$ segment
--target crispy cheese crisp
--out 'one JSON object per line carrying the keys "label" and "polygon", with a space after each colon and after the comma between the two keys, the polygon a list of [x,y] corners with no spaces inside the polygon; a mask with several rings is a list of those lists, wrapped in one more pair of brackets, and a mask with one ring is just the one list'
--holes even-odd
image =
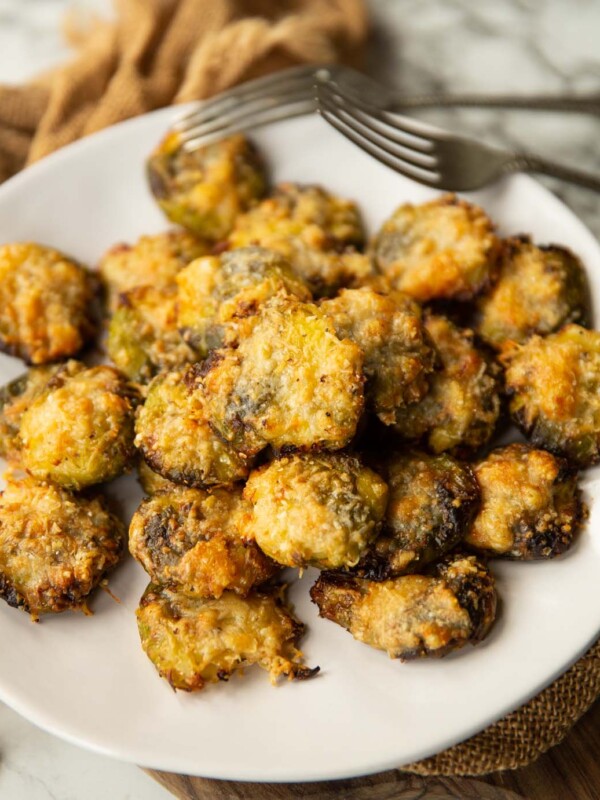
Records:
{"label": "crispy cheese crisp", "polygon": [[6,488],[0,495],[0,596],[10,605],[28,612],[35,618],[42,614],[86,607],[86,600],[105,574],[120,560],[125,545],[125,531],[123,525],[108,509],[100,496],[90,498],[75,495],[67,490],[51,484],[37,482],[31,479],[17,480],[10,479]]}
{"label": "crispy cheese crisp", "polygon": [[281,677],[301,679],[311,677],[318,669],[310,669],[301,663],[302,654],[297,647],[297,642],[304,630],[304,625],[294,617],[282,598],[280,589],[254,592],[244,599],[233,592],[225,592],[218,598],[194,598],[151,583],[143,594],[137,614],[139,632],[143,649],[158,671],[175,689],[190,691],[202,690],[207,684],[227,680],[236,671],[257,664],[268,672],[273,683]]}
{"label": "crispy cheese crisp", "polygon": [[225,590],[230,590],[245,597],[254,586],[263,583],[278,571],[279,567],[263,554],[255,543],[244,538],[240,530],[240,516],[244,507],[241,487],[232,490],[216,489],[210,491],[180,487],[175,489],[164,491],[144,500],[134,515],[129,529],[129,548],[132,555],[141,563],[153,582],[172,587],[187,594],[200,597],[220,597]]}
{"label": "crispy cheese crisp", "polygon": [[223,240],[229,233],[237,216],[248,209],[263,196],[266,190],[266,178],[262,161],[254,145],[241,134],[235,135],[189,152],[182,150],[178,134],[169,134],[151,155],[147,163],[147,174],[151,190],[159,205],[169,220],[186,228],[201,238],[211,241]]}
{"label": "crispy cheese crisp", "polygon": [[306,301],[312,300],[309,289],[292,271],[285,259],[277,253],[258,247],[247,247],[224,253],[220,256],[209,256],[195,260],[179,274],[177,279],[178,289],[177,313],[179,327],[185,339],[202,355],[225,344],[234,346],[251,331],[261,306],[269,299],[279,293],[288,293]]}
{"label": "crispy cheese crisp", "polygon": [[478,298],[476,330],[483,340],[498,350],[508,341],[523,343],[533,334],[545,335],[554,332],[567,323],[574,322],[586,326],[589,314],[589,296],[585,270],[580,260],[567,249],[553,245],[540,247],[533,244],[528,237],[522,236],[506,241],[503,246],[498,280],[488,292]]}
{"label": "crispy cheese crisp", "polygon": [[99,272],[107,293],[110,308],[114,309],[118,303],[120,294],[141,286],[150,286],[157,290],[161,290],[173,285],[177,274],[190,262],[209,252],[209,245],[186,231],[172,230],[157,234],[141,236],[133,245],[120,243],[110,248],[99,263]]}
{"label": "crispy cheese crisp", "polygon": [[117,308],[110,321],[108,332],[107,351],[114,364],[132,381],[145,383],[162,370],[172,369],[197,360],[197,355],[183,339],[178,330],[176,309],[177,293],[175,287],[160,290],[150,286],[140,286],[121,294]]}
{"label": "crispy cheese crisp", "polygon": [[208,415],[213,426],[224,440],[230,443],[239,451],[252,456],[269,444],[278,449],[341,449],[353,438],[364,403],[363,353],[355,343],[337,338],[333,325],[317,307],[287,295],[277,295],[264,304],[250,334],[234,349],[217,350],[207,364],[204,381]]}
{"label": "crispy cheese crisp", "polygon": [[376,272],[371,258],[360,251],[364,243],[364,231],[358,207],[354,202],[338,197],[317,186],[303,186],[291,183],[282,183],[276,187],[272,195],[246,214],[238,218],[228,241],[230,247],[236,248],[259,245],[278,252],[289,262],[296,273],[309,287],[315,296],[334,296],[340,288],[364,285],[374,278]]}
{"label": "crispy cheese crisp", "polygon": [[242,530],[250,537],[254,538],[261,549],[281,565],[300,568],[311,565],[326,569],[355,565],[368,545],[377,535],[385,512],[388,494],[387,486],[380,476],[353,456],[341,454],[305,454],[286,457],[273,461],[251,474],[244,490],[244,497],[251,507]]}
{"label": "crispy cheese crisp", "polygon": [[425,657],[440,657],[469,643],[476,644],[487,635],[494,621],[496,612],[496,594],[493,577],[487,568],[474,556],[453,554],[434,565],[428,574],[412,574],[381,582],[373,582],[324,571],[311,590],[311,598],[318,606],[320,615],[335,622],[348,630],[357,640],[388,653],[390,657],[405,661]]}
{"label": "crispy cheese crisp", "polygon": [[211,427],[207,411],[206,397],[199,364],[186,367],[161,374],[150,384],[144,404],[139,408],[136,421],[136,434],[135,443],[151,469],[170,481],[198,488],[231,484],[246,478],[252,465],[252,461],[239,453],[228,443],[220,438]]}
{"label": "crispy cheese crisp", "polygon": [[510,397],[510,411],[513,418],[534,445],[566,458],[573,465],[585,468],[600,461],[600,333],[572,324],[546,337],[533,336],[522,345],[507,344],[500,355],[505,368],[506,387]]}
{"label": "crispy cheese crisp", "polygon": [[19,432],[22,464],[30,474],[40,480],[50,480],[69,489],[79,489],[117,477],[131,465],[134,453],[134,417],[138,396],[134,387],[114,368],[105,366],[87,368],[82,364],[72,361],[58,371],[21,417]]}
{"label": "crispy cheese crisp", "polygon": [[463,539],[479,507],[480,491],[474,475],[469,466],[444,453],[433,457],[416,449],[390,455],[384,464],[384,473],[389,486],[389,498],[382,531],[352,571],[355,575],[372,580],[385,580],[412,572],[419,572],[424,566],[440,558]]}
{"label": "crispy cheese crisp", "polygon": [[403,291],[423,302],[438,299],[470,300],[491,283],[497,268],[496,264],[500,243],[494,232],[494,226],[481,208],[458,199],[455,195],[445,195],[420,205],[402,204],[383,225],[374,242],[374,254],[377,265],[396,289]]}
{"label": "crispy cheese crisp", "polygon": [[38,365],[62,360],[78,353],[94,334],[96,327],[93,310],[93,302],[97,293],[97,283],[92,273],[58,251],[31,242],[0,246],[0,350],[21,358],[29,364]]}
{"label": "crispy cheese crisp", "polygon": [[493,435],[500,412],[500,404],[498,380],[499,367],[475,344],[471,330],[458,328],[449,320],[439,315],[429,315],[424,323],[434,343],[441,363],[440,369],[429,376],[430,391],[420,402],[409,406],[397,415],[395,429],[406,440],[422,440],[434,453],[449,452],[470,452],[484,445]]}
{"label": "crispy cheese crisp", "polygon": [[320,305],[321,310],[332,320],[338,337],[352,339],[364,352],[364,370],[366,381],[365,395],[367,404],[384,424],[393,424],[400,410],[406,406],[419,401],[426,395],[429,388],[428,376],[433,371],[436,360],[435,349],[422,321],[420,307],[407,296],[396,292],[382,294],[368,288],[342,290],[337,297],[323,301]]}
{"label": "crispy cheese crisp", "polygon": [[568,467],[565,461],[543,450],[535,449],[525,444],[515,443],[495,450],[474,466],[475,475],[481,488],[482,500],[481,508],[465,538],[465,544],[478,552],[491,556],[501,556],[521,560],[550,558],[565,552],[571,545],[584,517],[584,509],[578,488],[576,472]]}

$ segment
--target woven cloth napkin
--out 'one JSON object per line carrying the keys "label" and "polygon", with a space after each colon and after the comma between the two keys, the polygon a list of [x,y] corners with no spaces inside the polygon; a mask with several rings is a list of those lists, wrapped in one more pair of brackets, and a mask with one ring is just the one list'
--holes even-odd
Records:
{"label": "woven cloth napkin", "polygon": [[[0,182],[34,161],[64,145],[114,123],[166,105],[207,97],[246,79],[296,64],[340,61],[359,64],[368,33],[368,20],[363,0],[116,0],[115,19],[71,22],[67,32],[77,51],[73,60],[21,87],[0,86]],[[600,644],[596,644],[575,666],[527,704],[474,737],[434,757],[412,765],[407,769],[422,774],[474,775],[526,765],[557,743],[600,695]]]}

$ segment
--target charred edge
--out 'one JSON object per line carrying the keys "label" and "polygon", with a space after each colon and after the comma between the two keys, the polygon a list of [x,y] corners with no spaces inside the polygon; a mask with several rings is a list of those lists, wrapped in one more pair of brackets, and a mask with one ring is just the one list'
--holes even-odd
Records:
{"label": "charred edge", "polygon": [[219,350],[211,350],[208,355],[207,358],[202,361],[192,365],[194,374],[194,380],[206,377],[210,371],[218,366],[218,365],[224,358],[224,354]]}
{"label": "charred edge", "polygon": [[[600,437],[596,436],[580,437],[570,441],[566,439],[565,444],[558,443],[544,433],[544,422],[538,416],[533,423],[527,425],[522,422],[526,412],[523,408],[513,415],[513,419],[534,446],[544,449],[556,456],[565,459],[572,468],[587,468],[600,462]],[[590,445],[583,447],[587,439]],[[583,454],[579,456],[578,450],[582,450]]]}
{"label": "charred edge", "polygon": [[357,579],[336,572],[323,572],[309,592],[312,602],[316,604],[319,609],[319,616],[332,620],[343,627],[348,628],[353,605],[360,599],[361,593]]}
{"label": "charred edge", "polygon": [[203,475],[197,471],[174,468],[169,469],[165,467],[159,455],[155,453],[146,453],[142,448],[142,456],[151,470],[170,481],[176,484],[184,485],[193,488],[207,488]]}
{"label": "charred edge", "polygon": [[442,522],[436,534],[432,537],[435,547],[438,551],[437,555],[443,554],[458,543],[476,512],[480,502],[480,494],[473,483],[472,491],[462,496],[460,505],[456,506],[455,502],[459,496],[456,492],[444,485],[437,486],[435,492],[442,510]]}
{"label": "charred edge", "polygon": [[[146,169],[146,173],[149,186],[152,193],[157,200],[164,200],[169,198],[169,189],[167,181],[161,170],[159,170],[158,165],[154,159],[148,162]],[[159,162],[161,168],[163,168],[162,157]]]}
{"label": "charred edge", "polygon": [[0,598],[3,598],[7,603],[10,606],[17,609],[21,609],[29,613],[30,609],[24,597],[16,589],[12,583],[4,574],[0,573]]}
{"label": "charred edge", "polygon": [[512,527],[513,539],[514,543],[511,552],[506,554],[505,558],[520,560],[541,560],[555,557],[565,552],[571,545],[575,531],[575,526],[568,534],[562,530],[559,522],[542,531],[536,529],[535,522],[527,519],[521,519]]}
{"label": "charred edge", "polygon": [[187,389],[191,392],[197,390],[200,382],[210,369],[212,365],[216,364],[220,358],[213,361],[211,365],[206,363],[210,360],[209,356],[205,361],[193,363],[186,368],[182,376],[182,380]]}
{"label": "charred edge", "polygon": [[[443,579],[454,593],[460,605],[469,615],[473,628],[469,641],[476,643],[482,640],[486,635],[495,617],[497,602],[497,598],[494,579],[484,562],[475,557],[458,552],[448,557],[434,568],[435,572]],[[461,575],[451,579],[448,575],[448,568],[460,558],[468,559],[476,568],[475,574]]]}
{"label": "charred edge", "polygon": [[318,666],[311,668],[304,666],[295,666],[291,674],[295,680],[306,680],[311,678],[320,672],[320,667]]}
{"label": "charred edge", "polygon": [[6,406],[11,404],[13,400],[19,397],[26,391],[29,381],[29,377],[27,373],[23,374],[0,388],[0,414]]}
{"label": "charred edge", "polygon": [[393,657],[402,662],[412,661],[426,657],[439,659],[444,657],[452,652],[461,648],[466,644],[467,640],[454,638],[448,641],[447,644],[442,647],[432,650],[422,641],[420,646],[402,651]]}
{"label": "charred edge", "polygon": [[[144,538],[146,545],[152,556],[153,563],[165,563],[165,547],[170,555],[172,553],[172,544],[169,535],[171,528],[169,523],[174,515],[174,509],[170,506],[158,513],[152,513],[148,519],[144,518]],[[144,511],[142,507],[137,512]]]}
{"label": "charred edge", "polygon": [[[368,552],[354,568],[348,569],[349,575],[376,582],[382,582],[396,576],[392,570],[388,561],[384,556],[380,556],[374,552]],[[408,572],[411,565],[407,565]]]}

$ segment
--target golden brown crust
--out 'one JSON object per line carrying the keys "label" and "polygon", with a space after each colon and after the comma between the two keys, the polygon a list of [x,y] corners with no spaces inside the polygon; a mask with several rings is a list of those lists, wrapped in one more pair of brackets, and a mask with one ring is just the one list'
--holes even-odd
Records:
{"label": "golden brown crust", "polygon": [[236,349],[217,351],[206,367],[205,385],[208,413],[212,424],[222,437],[243,452],[253,456],[268,443],[278,449],[341,449],[353,438],[363,406],[363,354],[354,342],[338,340],[332,324],[318,308],[288,295],[277,295],[262,305],[252,330]]}
{"label": "golden brown crust", "polygon": [[101,498],[87,499],[55,486],[26,479],[9,481],[5,490],[0,495],[0,595],[9,605],[27,610],[35,619],[39,614],[85,607],[86,599],[107,571],[118,562],[124,549],[125,531],[121,522],[107,510]]}
{"label": "golden brown crust", "polygon": [[374,251],[377,264],[396,289],[403,291],[423,302],[438,299],[470,300],[490,283],[494,275],[500,243],[494,233],[494,226],[481,208],[459,199],[454,195],[444,195],[421,205],[405,204],[400,206],[384,224],[374,240]]}
{"label": "golden brown crust", "polygon": [[265,582],[278,571],[279,567],[263,554],[254,542],[245,540],[241,535],[239,521],[244,508],[241,489],[206,491],[181,487],[168,491],[164,491],[144,500],[134,515],[129,528],[129,548],[132,555],[141,563],[153,582],[168,586],[191,596],[204,597],[220,597],[226,589],[245,597],[253,587]]}
{"label": "golden brown crust", "polygon": [[564,248],[553,245],[542,247],[535,246],[528,237],[521,236],[503,242],[499,278],[492,288],[478,300],[477,333],[488,343],[499,350],[507,340],[523,343],[533,334],[545,335],[557,330],[566,323],[573,322],[585,325],[589,314],[588,288],[584,267],[576,256]]}
{"label": "golden brown crust", "polygon": [[429,389],[428,376],[434,369],[436,354],[430,338],[421,320],[420,308],[408,296],[395,292],[384,295],[367,288],[342,290],[337,297],[323,301],[319,306],[332,321],[339,339],[348,338],[357,343],[364,353],[364,372],[367,380],[365,394],[367,404],[385,424],[394,424],[399,410],[422,399]]}
{"label": "golden brown crust", "polygon": [[110,307],[115,309],[120,294],[139,286],[151,286],[158,291],[173,285],[177,273],[195,259],[206,254],[210,247],[187,231],[173,230],[157,234],[141,236],[133,245],[119,244],[110,248],[99,263],[99,272],[107,293]]}
{"label": "golden brown crust", "polygon": [[50,480],[67,488],[76,489],[110,480],[119,475],[130,466],[134,453],[133,439],[135,407],[139,398],[136,391],[116,369],[107,366],[87,367],[71,360],[54,375],[44,390],[22,415],[19,433],[22,449],[22,463],[29,473],[39,480]]}
{"label": "golden brown crust", "polygon": [[243,533],[256,541],[261,549],[280,564],[300,568],[310,565],[328,569],[356,564],[364,550],[377,534],[385,511],[388,493],[386,484],[374,471],[362,465],[358,458],[341,454],[305,454],[280,458],[252,473],[244,490],[244,497],[251,507],[242,525]]}
{"label": "golden brown crust", "polygon": [[93,301],[97,292],[97,284],[91,273],[59,252],[33,243],[0,245],[0,349],[35,365],[62,360],[79,352],[97,330],[93,312]]}
{"label": "golden brown crust", "polygon": [[498,390],[498,367],[481,349],[475,345],[471,331],[459,328],[443,316],[429,315],[424,323],[440,356],[441,368],[429,377],[430,391],[421,402],[407,407],[397,418],[395,428],[402,437],[409,440],[423,440],[436,454],[444,451],[465,452],[475,450],[486,443],[492,436],[500,411],[500,400]]}
{"label": "golden brown crust", "polygon": [[230,445],[216,435],[209,422],[206,405],[206,398],[199,365],[192,365],[187,367],[160,374],[149,386],[144,404],[137,412],[135,444],[152,470],[173,482],[199,488],[231,484],[246,478],[252,465],[251,460],[241,455]]}
{"label": "golden brown crust", "polygon": [[306,668],[301,662],[302,655],[296,645],[305,628],[285,605],[281,589],[266,591],[255,591],[244,599],[232,592],[226,592],[217,599],[193,598],[150,583],[143,596],[137,614],[138,626],[143,649],[161,675],[176,689],[194,691],[203,689],[207,683],[226,681],[236,671],[255,664],[268,671],[273,684],[282,676],[299,679],[308,678],[319,670]]}
{"label": "golden brown crust", "polygon": [[168,218],[207,240],[216,241],[223,239],[228,235],[237,216],[249,208],[265,194],[266,180],[262,161],[254,145],[240,133],[190,152],[181,150],[178,134],[171,133],[162,141],[151,155],[147,163],[147,171],[150,187],[158,203]]}
{"label": "golden brown crust", "polygon": [[15,463],[20,461],[21,443],[19,437],[19,430],[22,417],[34,400],[41,395],[52,377],[60,369],[62,365],[51,365],[47,366],[32,367],[27,372],[0,388],[0,456],[4,457],[9,461]]}
{"label": "golden brown crust", "polygon": [[574,465],[584,468],[600,461],[600,397],[598,390],[600,383],[600,333],[573,324],[545,337],[533,336],[524,345],[506,344],[500,358],[506,369],[505,378],[507,391],[511,395],[510,406],[511,415],[533,444],[565,458]]}
{"label": "golden brown crust", "polygon": [[109,324],[107,344],[108,354],[116,366],[133,381],[145,383],[162,370],[172,369],[197,360],[197,355],[184,341],[178,330],[176,309],[177,293],[175,287],[160,290],[150,286],[139,286],[120,295],[118,306]]}
{"label": "golden brown crust", "polygon": [[260,247],[247,247],[217,256],[201,258],[193,262],[180,273],[177,279],[178,291],[177,313],[179,326],[186,340],[201,354],[205,355],[209,350],[226,345],[235,346],[251,329],[261,306],[270,298],[281,292],[296,295],[300,300],[311,301],[311,295],[308,287],[292,272],[288,263],[278,254]]}
{"label": "golden brown crust", "polygon": [[544,559],[558,556],[570,547],[584,517],[584,510],[577,484],[576,472],[567,468],[566,462],[543,450],[536,449],[524,444],[513,444],[495,450],[473,467],[482,492],[482,507],[464,541],[470,548],[491,556],[501,556],[521,560]]}
{"label": "golden brown crust", "polygon": [[385,474],[389,487],[389,499],[382,533],[370,546],[367,552],[352,571],[354,575],[372,580],[385,580],[412,572],[420,572],[425,565],[439,558],[461,541],[479,507],[480,494],[477,482],[470,468],[445,454],[433,456],[413,450],[389,456],[385,464]]}
{"label": "golden brown crust", "polygon": [[428,574],[408,575],[382,582],[372,582],[328,572],[323,572],[311,591],[311,597],[318,606],[320,615],[345,627],[356,639],[388,653],[390,657],[406,660],[429,656],[440,657],[469,643],[475,644],[487,635],[495,618],[496,608],[496,596],[493,576],[476,557],[453,554],[433,567]]}
{"label": "golden brown crust", "polygon": [[277,186],[272,195],[246,214],[238,218],[228,241],[230,247],[239,248],[257,244],[280,253],[316,296],[333,296],[342,287],[361,286],[376,274],[371,258],[356,250],[364,245],[364,233],[359,211],[355,203],[336,196],[317,186],[303,186],[291,183],[282,183]]}

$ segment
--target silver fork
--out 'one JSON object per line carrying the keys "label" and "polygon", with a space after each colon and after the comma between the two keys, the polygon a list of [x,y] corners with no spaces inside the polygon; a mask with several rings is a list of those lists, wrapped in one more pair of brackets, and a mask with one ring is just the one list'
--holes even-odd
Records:
{"label": "silver fork", "polygon": [[526,153],[509,151],[483,144],[476,140],[447,132],[414,119],[383,109],[371,98],[360,97],[323,74],[318,79],[316,85],[319,112],[326,121],[362,149],[392,169],[409,178],[437,189],[456,191],[467,191],[481,188],[505,174],[513,172],[534,172],[553,176],[600,192],[600,177]]}
{"label": "silver fork", "polygon": [[179,134],[184,150],[191,151],[236,132],[252,129],[268,123],[310,113],[316,111],[315,82],[326,83],[359,100],[368,100],[382,110],[393,111],[435,106],[454,106],[499,107],[539,110],[552,110],[600,114],[600,94],[572,97],[539,95],[527,97],[506,95],[494,96],[471,94],[451,95],[431,93],[406,96],[389,89],[370,78],[350,68],[337,65],[307,65],[288,69],[247,82],[207,100],[199,102],[197,106],[174,123],[173,129]]}

